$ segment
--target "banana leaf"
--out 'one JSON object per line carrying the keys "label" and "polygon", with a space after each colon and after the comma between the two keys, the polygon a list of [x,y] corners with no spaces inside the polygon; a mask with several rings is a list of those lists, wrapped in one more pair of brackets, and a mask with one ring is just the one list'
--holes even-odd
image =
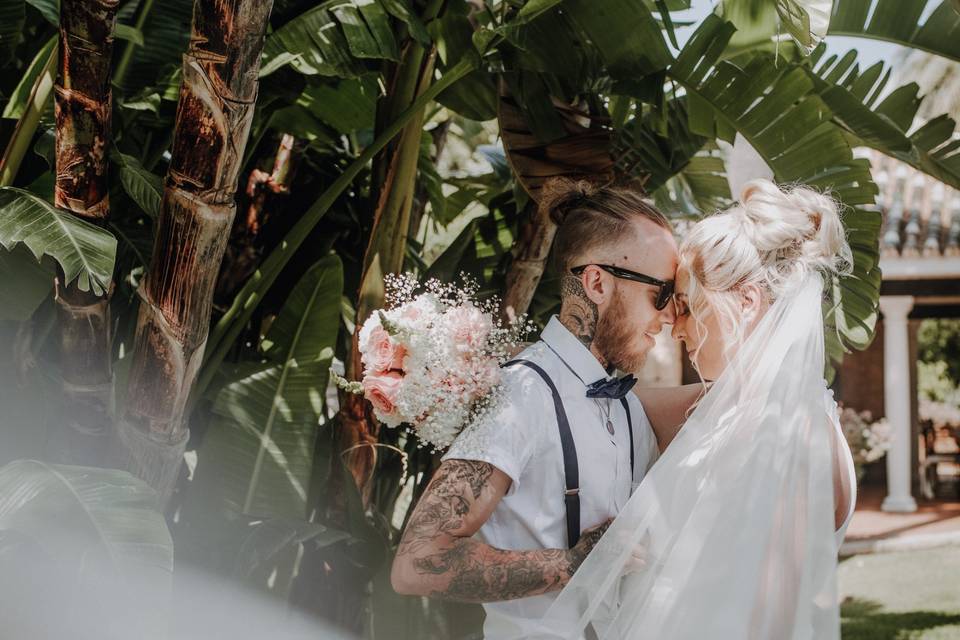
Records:
{"label": "banana leaf", "polygon": [[[31,460],[10,462],[0,470],[0,552],[4,578],[0,590],[6,613],[4,633],[17,637],[123,637],[156,638],[163,637],[173,562],[173,546],[164,518],[155,508],[156,494],[148,485],[124,471],[49,464]],[[18,551],[14,554],[4,553],[12,546]]]}
{"label": "banana leaf", "polygon": [[80,289],[102,295],[112,278],[116,249],[116,240],[108,231],[81,220],[75,216],[59,212],[53,205],[27,191],[11,187],[2,187],[0,191],[0,245],[9,250],[20,244],[25,245],[39,261],[44,256],[49,256],[58,262],[64,273],[66,285],[76,280]]}

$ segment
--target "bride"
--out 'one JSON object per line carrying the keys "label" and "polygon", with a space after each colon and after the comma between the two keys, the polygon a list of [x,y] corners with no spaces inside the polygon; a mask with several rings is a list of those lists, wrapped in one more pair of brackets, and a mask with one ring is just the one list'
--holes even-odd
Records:
{"label": "bride", "polygon": [[829,197],[802,186],[782,190],[767,180],[747,183],[738,204],[695,225],[680,247],[674,337],[683,341],[700,376],[713,384],[616,519],[543,618],[543,637],[655,638],[682,640],[709,637],[734,640],[839,639],[836,575],[837,551],[855,506],[853,462],[839,426],[836,404],[824,382],[824,330],[822,316],[825,280],[847,272],[852,260],[836,205]]}

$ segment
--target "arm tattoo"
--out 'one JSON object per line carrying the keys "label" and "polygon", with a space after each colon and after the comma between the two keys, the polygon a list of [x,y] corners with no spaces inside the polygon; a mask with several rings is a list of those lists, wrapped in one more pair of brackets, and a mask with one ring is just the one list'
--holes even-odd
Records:
{"label": "arm tattoo", "polygon": [[441,466],[438,470],[416,508],[407,525],[398,548],[398,554],[415,553],[435,540],[442,535],[451,535],[461,527],[473,501],[479,499],[494,469],[492,465],[483,462],[463,460],[452,460]]}
{"label": "arm tattoo", "polygon": [[432,591],[431,596],[466,602],[491,602],[519,598],[558,590],[564,586],[573,573],[566,549],[551,549],[532,551],[511,551],[496,549],[469,538],[459,538],[453,544],[437,553],[416,559],[414,565],[417,573],[447,578],[442,586]]}
{"label": "arm tattoo", "polygon": [[610,525],[612,521],[608,521],[600,526],[584,532],[581,536],[578,542],[570,551],[571,576],[576,571],[599,541]]}
{"label": "arm tattoo", "polygon": [[501,550],[469,537],[463,530],[471,505],[490,489],[488,482],[495,469],[487,463],[461,460],[449,460],[441,466],[411,517],[398,548],[397,557],[405,561],[431,596],[473,602],[489,602],[530,596],[560,589],[566,584],[606,529],[606,525],[586,532],[573,549],[549,549],[522,551]]}
{"label": "arm tattoo", "polygon": [[589,349],[594,340],[598,317],[598,310],[596,304],[592,302],[586,294],[579,279],[569,275],[563,277],[561,286],[562,307],[559,320],[569,330]]}

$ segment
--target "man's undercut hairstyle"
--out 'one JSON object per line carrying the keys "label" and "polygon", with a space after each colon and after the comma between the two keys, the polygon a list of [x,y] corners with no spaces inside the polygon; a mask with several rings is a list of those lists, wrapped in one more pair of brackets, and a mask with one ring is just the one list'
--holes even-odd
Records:
{"label": "man's undercut hairstyle", "polygon": [[644,218],[667,230],[671,229],[670,222],[661,212],[645,200],[641,192],[626,186],[600,186],[585,180],[553,178],[543,186],[541,206],[546,207],[552,220],[558,226],[553,246],[553,257],[556,267],[564,273],[575,265],[571,262],[592,249],[605,246],[622,240],[625,234],[633,234],[632,224],[640,218]]}

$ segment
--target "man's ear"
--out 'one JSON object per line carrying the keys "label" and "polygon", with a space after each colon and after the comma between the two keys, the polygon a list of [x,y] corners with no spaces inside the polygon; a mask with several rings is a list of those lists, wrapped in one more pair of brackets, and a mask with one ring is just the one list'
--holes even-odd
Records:
{"label": "man's ear", "polygon": [[606,273],[598,267],[589,264],[584,270],[580,277],[581,283],[587,296],[595,305],[599,306],[609,300],[612,292],[612,278],[608,277]]}

